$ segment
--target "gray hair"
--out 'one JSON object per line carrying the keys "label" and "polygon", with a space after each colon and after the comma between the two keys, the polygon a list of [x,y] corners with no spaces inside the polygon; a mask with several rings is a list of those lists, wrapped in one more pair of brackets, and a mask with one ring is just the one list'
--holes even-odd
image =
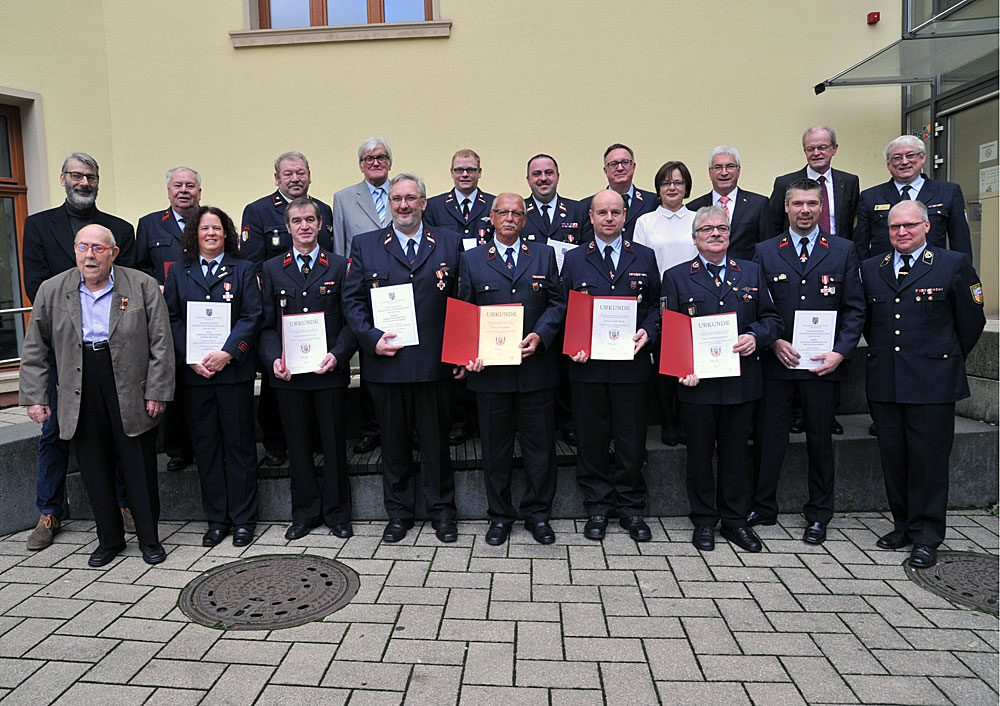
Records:
{"label": "gray hair", "polygon": [[521,201],[522,205],[522,211],[525,207],[525,203],[523,198],[518,194],[511,192],[505,192],[501,193],[494,197],[490,204],[490,212],[494,211],[496,206],[497,201],[502,197],[512,197],[516,198]]}
{"label": "gray hair", "polygon": [[827,134],[831,145],[838,145],[835,131],[831,127],[824,125],[817,125],[809,128],[802,134],[802,145],[805,146],[805,142],[811,133],[818,131],[825,131]]}
{"label": "gray hair", "polygon": [[904,207],[909,204],[916,206],[921,214],[921,222],[925,222],[929,220],[928,210],[925,204],[918,200],[903,200],[894,205],[889,212],[889,217],[901,207]]}
{"label": "gray hair", "polygon": [[76,243],[79,235],[79,232],[86,228],[99,228],[111,243],[111,247],[117,247],[117,242],[114,233],[106,227],[96,223],[94,224],[90,224],[80,229],[74,238],[74,244]]}
{"label": "gray hair", "polygon": [[190,172],[195,176],[198,187],[200,188],[202,184],[202,178],[198,171],[186,166],[178,166],[170,169],[166,172],[166,183],[169,188],[173,175],[178,171],[186,171]]}
{"label": "gray hair", "polygon": [[692,239],[696,236],[697,230],[704,221],[713,216],[722,216],[728,222],[728,216],[722,208],[715,204],[707,206],[701,207],[695,214],[692,224]]}
{"label": "gray hair", "polygon": [[416,184],[421,198],[426,199],[426,188],[422,179],[417,175],[410,173],[401,173],[390,179],[388,187],[388,193],[391,195],[396,184],[402,181],[410,181]]}
{"label": "gray hair", "polygon": [[287,160],[300,160],[304,163],[307,170],[309,170],[309,163],[306,157],[301,152],[295,151],[289,151],[284,153],[283,153],[276,158],[274,164],[274,170],[276,174],[280,171],[280,162]]}
{"label": "gray hair", "polygon": [[385,138],[381,136],[367,138],[361,145],[358,150],[358,159],[360,163],[365,155],[373,151],[380,146],[384,148],[388,157],[390,168],[392,165],[392,152]]}
{"label": "gray hair", "polygon": [[919,151],[921,155],[926,154],[926,148],[924,142],[920,139],[912,135],[903,135],[891,141],[886,147],[884,151],[884,156],[887,163],[890,159],[889,155],[892,150],[900,146],[912,148]]}
{"label": "gray hair", "polygon": [[730,154],[735,160],[737,166],[740,166],[740,156],[738,150],[734,146],[728,145],[719,145],[712,150],[709,160],[709,168],[711,168],[715,157],[724,154]]}
{"label": "gray hair", "polygon": [[61,173],[65,173],[70,161],[75,160],[83,163],[94,170],[95,175],[99,175],[99,168],[95,159],[88,154],[81,152],[72,152],[64,161],[61,169]]}

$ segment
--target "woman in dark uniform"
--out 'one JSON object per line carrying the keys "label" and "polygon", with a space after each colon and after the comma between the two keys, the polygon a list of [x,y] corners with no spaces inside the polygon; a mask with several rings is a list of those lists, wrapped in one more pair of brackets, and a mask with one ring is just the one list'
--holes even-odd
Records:
{"label": "woman in dark uniform", "polygon": [[[203,538],[203,546],[216,546],[232,530],[234,546],[246,546],[253,541],[257,514],[256,451],[253,416],[253,389],[255,374],[253,352],[262,314],[261,298],[253,263],[240,259],[237,233],[230,217],[217,207],[203,206],[188,221],[181,238],[182,260],[169,269],[164,293],[169,309],[174,343],[178,361],[177,386],[183,386],[183,410],[188,423],[201,484],[202,501],[209,527]],[[194,316],[197,308],[200,316],[229,315],[229,335],[217,347],[211,345],[188,352],[187,328],[189,315]]]}

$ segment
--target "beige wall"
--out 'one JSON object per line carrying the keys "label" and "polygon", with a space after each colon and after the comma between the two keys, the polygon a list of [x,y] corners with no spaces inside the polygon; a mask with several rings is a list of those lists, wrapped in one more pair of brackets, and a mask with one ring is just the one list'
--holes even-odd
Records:
{"label": "beige wall", "polygon": [[[620,5],[597,0],[475,2],[440,0],[441,17],[454,21],[450,38],[323,44],[233,49],[227,31],[244,28],[242,0],[174,0],[154,3],[131,0],[7,0],[1,25],[0,85],[42,94],[52,203],[63,200],[56,175],[63,156],[76,148],[92,153],[102,165],[100,207],[132,220],[165,204],[164,170],[181,162],[201,170],[205,181],[203,201],[224,207],[238,220],[243,204],[273,189],[271,162],[278,152],[298,148],[312,160],[315,195],[329,202],[334,190],[359,180],[355,149],[370,134],[386,135],[395,153],[394,171],[415,171],[424,177],[432,194],[449,188],[448,160],[455,148],[472,147],[484,157],[484,189],[525,191],[524,162],[535,151],[551,152],[561,163],[563,194],[580,198],[604,186],[600,157],[607,144],[621,140],[636,149],[638,186],[650,189],[656,168],[666,159],[682,159],[694,169],[694,195],[707,192],[706,155],[716,143],[734,143],[743,153],[742,186],[769,194],[774,176],[803,166],[798,136],[806,125],[825,121],[837,129],[841,147],[834,166],[860,174],[863,188],[887,178],[880,150],[899,130],[899,88],[889,87],[834,89],[816,97],[812,86],[900,37],[900,5],[843,0],[832,6],[810,0],[774,0],[768,3],[641,0]],[[864,24],[867,11],[881,9],[883,21],[872,28]]]}

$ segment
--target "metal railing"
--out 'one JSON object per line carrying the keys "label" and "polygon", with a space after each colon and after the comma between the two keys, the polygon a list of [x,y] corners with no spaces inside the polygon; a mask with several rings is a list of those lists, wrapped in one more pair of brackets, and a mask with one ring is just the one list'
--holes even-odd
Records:
{"label": "metal railing", "polygon": [[[32,307],[19,307],[17,308],[0,309],[0,317],[19,314],[29,313],[32,311]],[[16,358],[4,359],[0,359],[0,366],[19,364],[22,358],[18,357]]]}

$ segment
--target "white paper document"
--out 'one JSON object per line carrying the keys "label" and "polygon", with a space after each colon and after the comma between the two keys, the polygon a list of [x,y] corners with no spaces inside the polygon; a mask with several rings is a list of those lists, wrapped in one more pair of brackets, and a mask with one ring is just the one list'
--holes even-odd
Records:
{"label": "white paper document", "polygon": [[520,341],[522,340],[523,318],[523,306],[519,305],[514,306],[506,305],[484,306],[479,307],[479,356],[483,361],[484,366],[501,365],[521,365]]}
{"label": "white paper document", "polygon": [[590,358],[597,360],[632,360],[634,356],[634,344],[633,337],[636,333],[637,303],[636,299],[595,297],[593,304],[591,351]]}
{"label": "white paper document", "polygon": [[837,322],[837,310],[796,310],[793,327],[792,346],[800,354],[799,363],[794,369],[811,369],[819,366],[822,361],[811,360],[810,357],[832,351],[834,342]]}
{"label": "white paper document", "polygon": [[463,243],[463,249],[467,252],[473,249],[478,246],[478,239],[475,237],[467,237],[462,239]]}
{"label": "white paper document", "polygon": [[736,312],[696,317],[691,318],[694,374],[702,379],[740,376],[740,355],[733,351],[739,336]]}
{"label": "white paper document", "polygon": [[291,374],[307,373],[317,371],[328,351],[326,333],[325,312],[282,315],[282,348],[285,367]]}
{"label": "white paper document", "polygon": [[577,245],[561,241],[549,239],[546,243],[553,248],[558,270],[560,274],[562,269],[565,256],[566,253],[578,247]]}
{"label": "white paper document", "polygon": [[185,360],[187,364],[201,363],[209,352],[221,351],[231,331],[231,304],[227,302],[202,302],[188,301],[187,305],[186,326],[186,345]]}
{"label": "white paper document", "polygon": [[393,345],[412,346],[420,344],[416,318],[413,288],[411,283],[370,288],[374,327],[384,332],[394,332],[396,337],[387,341]]}

